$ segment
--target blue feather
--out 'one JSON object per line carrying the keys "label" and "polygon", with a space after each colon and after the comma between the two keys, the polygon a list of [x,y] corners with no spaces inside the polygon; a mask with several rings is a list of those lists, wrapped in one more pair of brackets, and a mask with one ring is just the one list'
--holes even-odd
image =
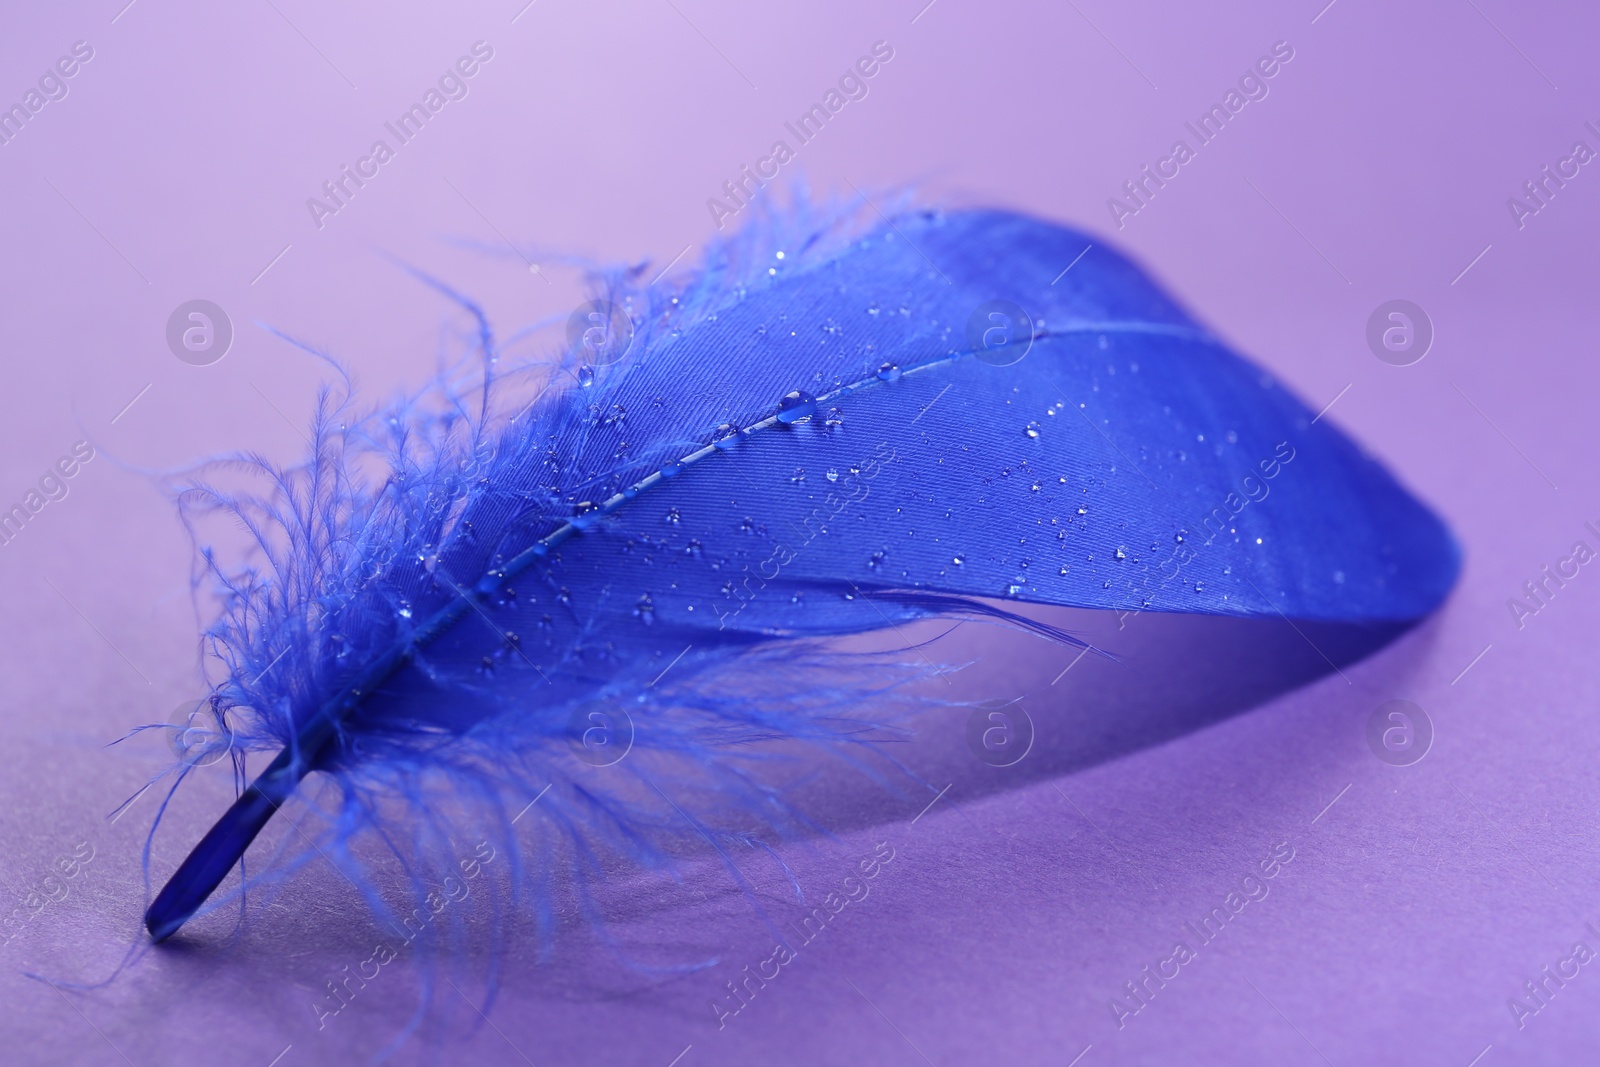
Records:
{"label": "blue feather", "polygon": [[[507,799],[550,789],[541,814],[583,863],[607,842],[641,862],[666,862],[684,841],[753,843],[750,815],[777,832],[804,822],[755,768],[771,738],[851,753],[886,736],[909,667],[826,652],[815,640],[941,615],[984,616],[1076,641],[1006,610],[1005,602],[1391,625],[1418,619],[1439,604],[1455,580],[1459,551],[1444,525],[1347,437],[1213,337],[1122,256],[1076,232],[1015,214],[907,212],[864,234],[802,206],[714,246],[700,272],[679,286],[640,284],[641,269],[604,275],[599,294],[625,310],[636,333],[624,359],[592,366],[569,354],[555,366],[491,375],[362,417],[346,385],[323,395],[306,464],[271,474],[273,491],[254,499],[195,484],[185,500],[246,519],[270,565],[232,572],[207,556],[228,597],[209,639],[222,669],[211,703],[243,748],[278,754],[174,874],[145,915],[154,939],[167,938],[198,910],[309,771],[329,775],[342,791],[335,854],[397,794],[429,819],[439,782],[491,812],[508,839]],[[476,354],[492,370],[500,356],[485,317],[467,300],[430,280],[477,317]],[[626,773],[598,779],[593,768],[627,743]]]}

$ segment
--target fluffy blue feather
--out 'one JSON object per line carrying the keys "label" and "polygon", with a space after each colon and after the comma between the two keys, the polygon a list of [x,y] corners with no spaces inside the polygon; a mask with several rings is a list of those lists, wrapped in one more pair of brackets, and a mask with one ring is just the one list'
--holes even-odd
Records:
{"label": "fluffy blue feather", "polygon": [[[191,509],[221,509],[246,520],[268,565],[238,572],[207,559],[227,591],[226,611],[208,637],[223,669],[211,702],[244,748],[278,754],[174,875],[145,916],[154,938],[168,937],[201,906],[309,771],[326,774],[340,789],[329,847],[335,855],[397,795],[427,824],[442,790],[510,837],[510,813],[547,787],[540,822],[584,866],[614,848],[641,862],[664,862],[689,842],[748,843],[802,824],[759,768],[775,738],[850,754],[887,735],[900,685],[915,672],[893,660],[826,655],[812,639],[877,629],[932,615],[982,615],[1037,629],[992,601],[1394,625],[1426,615],[1453,585],[1459,553],[1443,524],[1348,438],[1210,335],[1123,257],[1075,232],[1015,214],[908,212],[865,234],[801,206],[713,247],[703,268],[683,284],[641,285],[641,269],[604,276],[599,294],[625,308],[638,333],[626,358],[603,367],[564,362],[451,388],[360,418],[345,388],[324,395],[306,463],[271,475],[271,492],[253,499],[196,484],[185,494]],[[477,355],[492,369],[499,355],[484,316],[457,296],[478,319]],[[633,750],[603,777],[590,764],[629,737]]]}

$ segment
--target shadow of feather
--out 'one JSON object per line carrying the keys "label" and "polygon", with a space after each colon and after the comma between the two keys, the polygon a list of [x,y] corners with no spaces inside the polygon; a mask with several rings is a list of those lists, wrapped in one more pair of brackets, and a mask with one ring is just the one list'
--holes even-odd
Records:
{"label": "shadow of feather", "polygon": [[[1028,617],[1080,634],[1115,660],[1027,636],[1005,627],[968,623],[953,630],[934,622],[902,628],[904,638],[929,639],[920,651],[936,663],[964,663],[922,687],[937,707],[916,720],[913,738],[893,751],[897,760],[923,784],[900,801],[836,768],[820,767],[791,783],[793,803],[836,834],[910,819],[945,786],[954,805],[1078,772],[1188,735],[1321,681],[1362,695],[1373,685],[1372,668],[1355,668],[1413,628],[1405,623],[1381,627],[1156,613],[1123,616],[1079,610],[1032,608]],[[986,750],[980,738],[992,722],[999,744]],[[852,641],[855,648],[872,641],[883,648],[884,634]],[[1009,743],[1024,754],[1002,754]],[[1005,718],[989,720],[994,709]]]}

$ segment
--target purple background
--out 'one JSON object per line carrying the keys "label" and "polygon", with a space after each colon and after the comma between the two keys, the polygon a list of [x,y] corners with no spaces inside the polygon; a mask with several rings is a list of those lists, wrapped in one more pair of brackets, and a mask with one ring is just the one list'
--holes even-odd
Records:
{"label": "purple background", "polygon": [[[897,856],[813,944],[720,1032],[708,1003],[774,940],[720,867],[709,862],[670,879],[619,874],[605,892],[617,942],[648,963],[722,962],[686,975],[631,969],[574,925],[542,965],[528,941],[515,944],[501,997],[483,1025],[481,970],[465,967],[398,1062],[705,1064],[728,1063],[1576,1063],[1600,1044],[1600,962],[1584,967],[1520,1030],[1506,1002],[1600,927],[1595,647],[1600,581],[1586,569],[1519,630],[1505,602],[1599,521],[1593,316],[1600,173],[1590,164],[1519,230],[1505,201],[1600,121],[1595,14],[1577,5],[1476,0],[1181,4],[806,3],[466,3],[429,7],[256,0],[230,5],[113,0],[10,15],[0,41],[0,103],[10,104],[79,39],[95,56],[0,154],[1,503],[9,507],[80,437],[100,452],[0,555],[0,891],[18,909],[59,857],[89,841],[95,860],[0,950],[0,1030],[10,1062],[257,1065],[361,1062],[390,1041],[416,1001],[414,961],[397,963],[319,1033],[311,1004],[343,965],[367,958],[375,933],[330,867],[313,865],[230,945],[225,915],[198,924],[192,947],[144,958],[105,989],[62,993],[24,976],[103,978],[134,937],[142,898],[138,859],[154,792],[114,824],[105,817],[159,765],[161,746],[102,747],[198,691],[187,544],[167,503],[140,472],[242,447],[292,460],[319,373],[311,362],[252,325],[265,321],[337,353],[375,396],[418,384],[432,365],[445,306],[398,275],[381,251],[427,266],[482,299],[503,331],[569,312],[581,295],[569,272],[532,276],[502,243],[664,263],[711,232],[706,202],[879,39],[895,57],[796,160],[820,191],[847,194],[919,180],[929,199],[1008,206],[1091,228],[1136,255],[1210,324],[1357,435],[1450,520],[1466,549],[1462,584],[1438,616],[1371,659],[1306,684],[1307,648],[1282,626],[1079,616],[1135,669],[1084,661],[1052,686],[1073,652],[966,626],[946,640],[964,696],[1030,696],[1041,748],[1009,772],[978,765],[962,748],[962,722],[930,720],[906,759],[950,790],[913,824],[932,796],[841,785],[829,802],[841,836],[783,850],[807,889],[826,892],[879,840]],[[464,100],[451,103],[319,232],[304,203],[478,39],[495,48]],[[1105,202],[1280,39],[1296,55],[1222,135],[1117,233]],[[1108,1004],[1281,841],[1295,852],[1271,886],[1120,1030]],[[232,352],[210,368],[177,361],[162,338],[168,313],[194,296],[218,301],[236,324]],[[1438,330],[1429,356],[1404,369],[1379,362],[1363,340],[1368,313],[1396,296],[1419,302]],[[1373,708],[1396,697],[1424,707],[1438,735],[1421,763],[1394,768],[1373,757],[1363,734]],[[164,873],[227,800],[225,778],[211,773],[178,810],[152,861]],[[749,862],[775,918],[791,913],[775,870]]]}

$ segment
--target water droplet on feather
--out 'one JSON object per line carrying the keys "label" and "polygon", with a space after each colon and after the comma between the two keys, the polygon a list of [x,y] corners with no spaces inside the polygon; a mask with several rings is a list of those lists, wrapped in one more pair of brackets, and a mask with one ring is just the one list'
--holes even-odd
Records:
{"label": "water droplet on feather", "polygon": [[786,395],[780,400],[776,416],[779,422],[788,425],[811,417],[816,411],[816,399],[804,391],[796,390]]}

